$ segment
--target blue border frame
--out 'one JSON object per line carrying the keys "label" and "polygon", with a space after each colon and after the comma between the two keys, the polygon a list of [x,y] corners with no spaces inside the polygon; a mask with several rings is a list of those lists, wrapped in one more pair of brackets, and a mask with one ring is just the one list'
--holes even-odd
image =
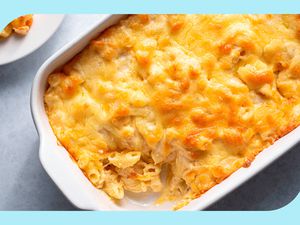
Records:
{"label": "blue border frame", "polygon": [[143,13],[207,13],[211,14],[224,13],[287,13],[300,13],[300,0],[217,0],[42,0],[8,0],[1,3],[0,27],[2,27],[13,18],[24,13],[60,13],[64,14],[69,13],[116,13],[120,14]]}
{"label": "blue border frame", "polygon": [[[122,13],[126,14],[131,13],[228,13],[300,13],[300,0],[247,0],[249,1],[235,0],[111,0],[107,1],[99,0],[28,0],[11,0],[1,4],[0,23],[0,27],[4,27],[7,23],[17,16],[29,13]],[[289,204],[281,209],[270,211],[253,211],[247,212],[243,211],[227,212],[208,211],[190,212],[91,212],[87,211],[73,212],[36,212],[31,211],[13,212],[4,211],[0,212],[0,224],[39,224],[48,225],[59,224],[86,225],[106,223],[112,224],[133,225],[137,224],[148,225],[165,224],[172,223],[172,225],[183,224],[203,224],[207,223],[211,225],[216,224],[228,225],[281,224],[293,224],[298,222],[300,209],[300,194]]]}
{"label": "blue border frame", "polygon": [[176,225],[181,225],[204,224],[215,225],[219,224],[226,225],[266,225],[270,224],[274,225],[285,224],[299,224],[300,195],[295,200],[288,205],[280,209],[271,211],[207,211],[185,212],[132,212],[106,212],[84,211],[68,212],[64,211],[60,212],[41,211],[21,212],[0,212],[0,224],[41,224],[46,225],[61,224],[84,225],[100,224],[109,223],[110,225],[114,224],[131,225],[157,225],[161,224],[165,225],[169,224]]}

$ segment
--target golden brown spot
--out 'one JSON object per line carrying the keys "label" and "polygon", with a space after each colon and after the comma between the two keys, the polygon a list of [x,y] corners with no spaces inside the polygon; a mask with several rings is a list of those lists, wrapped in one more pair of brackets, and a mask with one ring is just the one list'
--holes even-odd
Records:
{"label": "golden brown spot", "polygon": [[232,45],[230,44],[222,44],[219,48],[221,53],[224,54],[229,54],[230,53],[232,49]]}
{"label": "golden brown spot", "polygon": [[65,78],[63,83],[62,86],[64,92],[68,97],[72,97],[76,92],[77,91],[79,86],[83,81],[83,80],[78,77],[74,76],[70,76]]}
{"label": "golden brown spot", "polygon": [[142,15],[138,15],[139,20],[140,18],[141,23],[145,24],[149,23],[150,19],[150,16],[149,15],[141,14]]}
{"label": "golden brown spot", "polygon": [[189,77],[192,79],[197,79],[199,77],[200,73],[198,70],[192,69],[191,69],[189,73]]}

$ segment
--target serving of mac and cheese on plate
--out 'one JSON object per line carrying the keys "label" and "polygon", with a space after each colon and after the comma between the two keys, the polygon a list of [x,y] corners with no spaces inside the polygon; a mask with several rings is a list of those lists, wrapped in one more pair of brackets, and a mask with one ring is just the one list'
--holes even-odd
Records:
{"label": "serving of mac and cheese on plate", "polygon": [[0,40],[3,39],[5,39],[12,35],[14,33],[21,35],[26,35],[30,29],[31,26],[33,22],[33,16],[32,14],[28,14],[28,15],[21,16],[15,19],[6,26],[0,33]]}
{"label": "serving of mac and cheese on plate", "polygon": [[0,65],[8,64],[22,58],[31,53],[44,44],[55,32],[63,21],[64,15],[54,14],[26,14],[28,15],[21,16],[15,19],[7,25],[4,29],[0,28]]}
{"label": "serving of mac and cheese on plate", "polygon": [[198,197],[242,167],[249,167],[256,155],[298,126],[300,121],[300,17],[296,15],[132,15],[107,29],[69,62],[48,76],[48,87],[44,97],[46,110],[50,124],[58,140],[66,149],[86,176],[95,187],[102,190],[113,199],[123,199],[126,191],[135,193],[152,192],[160,193],[157,203],[168,201],[176,201],[175,209],[181,208],[192,200]]}

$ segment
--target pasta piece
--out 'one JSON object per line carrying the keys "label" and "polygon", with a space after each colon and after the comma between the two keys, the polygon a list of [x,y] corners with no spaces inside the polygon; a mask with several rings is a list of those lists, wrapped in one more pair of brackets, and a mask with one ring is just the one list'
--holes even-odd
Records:
{"label": "pasta piece", "polygon": [[118,199],[122,199],[124,196],[124,190],[122,181],[118,178],[117,174],[111,171],[106,171],[105,169],[104,173],[104,177],[105,181],[103,188],[103,189],[107,194],[113,198]]}
{"label": "pasta piece", "polygon": [[141,152],[137,152],[133,151],[132,152],[128,152],[124,153],[123,152],[119,153],[120,152],[115,152],[109,155],[108,159],[110,163],[111,163],[115,166],[119,168],[125,168],[130,167],[137,163],[140,159],[141,155]]}

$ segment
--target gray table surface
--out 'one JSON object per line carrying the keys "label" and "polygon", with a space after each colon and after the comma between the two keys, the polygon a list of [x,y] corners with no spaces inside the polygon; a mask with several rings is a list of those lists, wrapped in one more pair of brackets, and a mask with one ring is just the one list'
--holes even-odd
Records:
{"label": "gray table surface", "polygon": [[[89,27],[99,19],[99,15],[67,15],[63,23],[54,36],[39,49],[30,55],[22,59],[8,65],[0,66],[0,210],[77,210],[69,202],[51,180],[43,169],[38,158],[39,139],[32,120],[30,110],[30,92],[32,81],[38,69],[46,59],[81,32]],[[298,145],[259,174],[209,208],[211,210],[267,210],[279,208],[287,204],[299,193],[300,187],[300,145]]]}

